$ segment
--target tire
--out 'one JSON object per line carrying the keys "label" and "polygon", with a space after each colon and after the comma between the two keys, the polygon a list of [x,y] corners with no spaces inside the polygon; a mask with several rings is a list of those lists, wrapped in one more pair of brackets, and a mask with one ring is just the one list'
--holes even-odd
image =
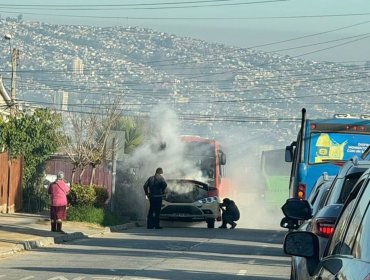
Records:
{"label": "tire", "polygon": [[205,222],[207,222],[207,228],[214,228],[215,226],[215,219],[209,219]]}

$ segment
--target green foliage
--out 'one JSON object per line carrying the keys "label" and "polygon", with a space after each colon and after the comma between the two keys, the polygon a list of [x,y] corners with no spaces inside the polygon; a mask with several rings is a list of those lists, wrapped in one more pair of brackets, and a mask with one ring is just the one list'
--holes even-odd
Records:
{"label": "green foliage", "polygon": [[144,122],[141,120],[136,118],[122,117],[122,118],[118,120],[112,129],[114,130],[118,130],[125,131],[125,144],[124,148],[126,154],[130,154],[139,146],[143,143],[144,127]]}
{"label": "green foliage", "polygon": [[98,208],[91,206],[77,206],[75,207],[69,207],[67,215],[69,221],[86,222],[96,224],[103,226],[109,226],[121,224],[124,222],[120,217],[106,209],[102,208]]}
{"label": "green foliage", "polygon": [[46,188],[42,186],[43,187],[39,187],[27,186],[27,187],[23,189],[23,198],[27,200],[23,200],[23,209],[24,211],[33,213],[38,212],[45,210],[48,210],[50,205],[50,198]]}
{"label": "green foliage", "polygon": [[[26,210],[32,211],[35,205],[45,204],[45,202],[38,201],[40,188],[42,188],[43,171],[45,162],[51,154],[57,151],[59,144],[59,139],[63,138],[60,130],[62,126],[62,122],[61,115],[53,113],[47,109],[37,109],[31,114],[24,114],[20,112],[7,118],[0,119],[0,147],[8,151],[11,158],[24,157],[23,181],[24,195],[23,199],[25,203]],[[35,209],[39,211],[43,209]]]}
{"label": "green foliage", "polygon": [[94,206],[97,207],[103,207],[108,199],[109,198],[109,194],[107,189],[103,187],[97,186],[93,186],[93,187],[95,191],[96,198],[95,199]]}
{"label": "green foliage", "polygon": [[74,206],[93,206],[96,200],[96,195],[95,190],[94,188],[89,186],[73,185],[70,190],[69,194],[67,196],[68,201],[69,205]]}

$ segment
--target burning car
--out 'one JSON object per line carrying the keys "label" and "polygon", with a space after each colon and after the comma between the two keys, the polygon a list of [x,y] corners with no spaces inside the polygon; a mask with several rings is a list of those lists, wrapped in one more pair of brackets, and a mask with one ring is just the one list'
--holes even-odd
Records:
{"label": "burning car", "polygon": [[216,196],[209,196],[213,189],[209,184],[195,180],[181,179],[168,179],[165,197],[164,197],[161,210],[161,220],[192,221],[207,221],[207,228],[214,228],[215,224],[215,221],[221,219],[221,212],[219,206],[221,202],[220,198]]}

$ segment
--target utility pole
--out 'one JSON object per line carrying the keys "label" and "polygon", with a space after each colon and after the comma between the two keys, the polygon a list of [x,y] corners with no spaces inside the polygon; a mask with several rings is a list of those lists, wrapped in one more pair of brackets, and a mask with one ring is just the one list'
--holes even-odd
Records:
{"label": "utility pole", "polygon": [[12,63],[11,82],[11,115],[14,115],[16,111],[16,106],[15,102],[16,98],[16,73],[17,61],[19,54],[19,50],[18,50],[15,48],[13,48],[12,53]]}
{"label": "utility pole", "polygon": [[12,49],[12,43],[11,45],[12,35],[10,34],[5,34],[4,37],[5,40],[9,41],[9,49],[11,57],[11,67],[12,65],[11,74],[11,101],[10,114],[14,116],[16,109],[15,103],[16,97],[16,74],[17,60],[19,56],[19,52],[20,51],[15,48]]}
{"label": "utility pole", "polygon": [[111,211],[113,212],[115,208],[116,192],[116,180],[117,164],[117,160],[123,160],[124,151],[125,139],[125,132],[123,131],[111,131],[113,132],[112,145],[112,180],[111,201]]}
{"label": "utility pole", "polygon": [[117,161],[116,142],[116,137],[113,137],[112,142],[112,181],[111,200],[111,211],[114,212],[115,202],[114,200],[116,199],[115,195],[116,175],[116,165]]}

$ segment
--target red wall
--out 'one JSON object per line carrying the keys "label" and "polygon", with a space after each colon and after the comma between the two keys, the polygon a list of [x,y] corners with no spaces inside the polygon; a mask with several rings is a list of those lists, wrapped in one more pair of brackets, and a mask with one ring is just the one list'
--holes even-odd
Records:
{"label": "red wall", "polygon": [[[71,182],[72,178],[72,174],[73,166],[72,162],[68,158],[60,157],[55,157],[47,161],[45,173],[48,174],[52,174],[56,175],[60,171],[64,171],[66,181],[74,184],[78,184],[81,171],[80,169],[77,169],[74,176],[74,180],[75,181]],[[93,182],[94,185],[102,186],[108,189],[109,193],[111,193],[112,183],[112,173],[106,168],[102,166],[97,166],[95,172],[95,178]],[[92,166],[86,167],[81,179],[81,185],[89,185],[92,171]]]}

